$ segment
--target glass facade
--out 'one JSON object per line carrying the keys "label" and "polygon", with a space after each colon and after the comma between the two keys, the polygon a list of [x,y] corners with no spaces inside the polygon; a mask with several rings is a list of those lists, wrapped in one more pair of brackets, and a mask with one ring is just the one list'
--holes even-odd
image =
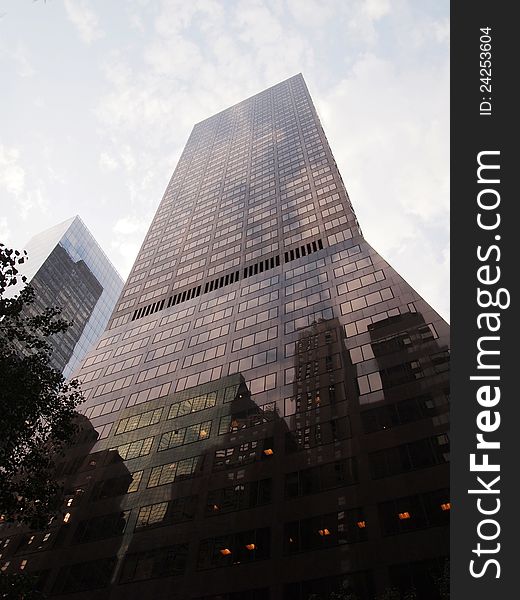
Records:
{"label": "glass facade", "polygon": [[104,331],[123,287],[124,282],[80,218],[76,216],[33,237],[26,246],[28,260],[23,271],[36,293],[36,301],[29,310],[37,313],[43,308],[56,305],[62,307],[62,316],[74,324],[65,333],[56,335],[52,340],[53,352],[51,361],[53,366],[63,372],[69,378],[80,365],[82,360]]}
{"label": "glass facade", "polygon": [[371,600],[392,586],[404,595],[413,589],[421,600],[441,598],[438,583],[449,548],[448,325],[365,241],[302,76],[297,75],[196,125],[167,188],[105,333],[84,361],[79,373],[86,393],[84,439],[69,453],[58,474],[66,483],[66,522],[52,525],[29,551],[20,534],[10,531],[9,569],[26,568],[40,575],[42,588],[54,595],[75,593],[74,598],[167,598],[210,600],[305,600],[341,597]]}

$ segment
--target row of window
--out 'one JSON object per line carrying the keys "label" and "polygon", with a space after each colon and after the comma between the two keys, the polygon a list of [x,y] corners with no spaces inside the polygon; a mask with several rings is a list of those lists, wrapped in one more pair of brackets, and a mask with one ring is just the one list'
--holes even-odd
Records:
{"label": "row of window", "polygon": [[391,288],[387,287],[378,291],[373,292],[350,301],[340,304],[341,313],[346,314],[357,311],[362,309],[394,298],[394,296]]}
{"label": "row of window", "polygon": [[[199,295],[213,290],[238,280],[238,273],[219,278],[221,281],[220,285],[212,285],[216,282],[206,283],[203,292],[201,286],[185,291],[169,298],[167,307],[193,298]],[[280,261],[280,257],[276,256],[244,269],[244,277],[272,268],[279,265]],[[163,299],[135,310],[132,316],[132,320],[138,319],[163,309],[165,305],[165,299]],[[286,246],[301,240],[305,238],[319,233],[318,228],[314,228],[305,232],[299,233],[286,239],[284,243]],[[240,261],[238,258],[229,261],[217,267],[213,267],[209,272],[210,274],[222,271],[238,265]],[[174,287],[183,287],[200,279],[204,274],[198,273],[185,280],[177,280]],[[286,262],[300,257],[300,248],[285,253]],[[303,256],[313,251],[310,244],[301,247],[301,252]],[[164,289],[153,291],[153,297],[163,294]],[[128,320],[126,314],[117,319]],[[321,241],[322,240],[318,240],[319,250],[323,247]],[[151,298],[142,296],[140,302]],[[256,256],[257,253],[250,253],[251,257]],[[316,242],[312,242],[312,247],[316,246]],[[116,326],[114,321],[112,326]],[[290,253],[290,259],[287,257]],[[317,246],[314,250],[318,250]]]}
{"label": "row of window", "polygon": [[431,467],[440,464],[449,462],[449,439],[447,435],[443,434],[434,437],[422,439],[386,449],[373,452],[369,454],[369,465],[371,477],[377,479],[401,474],[414,470]]}
{"label": "row of window", "polygon": [[208,420],[203,422],[191,425],[183,428],[179,428],[163,433],[159,440],[158,452],[185,445],[199,441],[204,440],[209,438],[211,433],[212,421]]}
{"label": "row of window", "polygon": [[[367,531],[370,527],[362,508],[358,507],[290,522],[284,523],[283,545],[285,555],[367,540]],[[380,502],[377,507],[380,527],[383,535],[392,535],[432,527],[448,525],[451,506],[448,488]],[[269,504],[272,497],[272,481],[268,478],[209,491],[206,499],[205,516],[213,516]],[[192,520],[195,516],[198,497],[193,495],[140,507],[137,512],[135,531],[161,526],[166,526]],[[94,517],[79,522],[73,536],[73,543],[85,543],[122,535],[126,528],[131,510],[126,510]],[[226,535],[201,541],[199,568],[233,565],[237,559],[237,545],[232,542],[237,534]],[[30,552],[33,544],[38,544],[34,534],[28,533],[15,550],[18,554]],[[52,533],[46,533],[35,550],[45,549]],[[10,541],[8,537],[3,543],[4,549]],[[230,558],[234,547],[236,556]],[[220,556],[229,557],[223,560]],[[250,543],[255,544],[253,538]]]}
{"label": "row of window", "polygon": [[405,399],[398,402],[366,410],[361,413],[361,419],[364,432],[369,433],[389,429],[401,425],[434,416],[436,404],[430,395],[421,395],[423,396]]}

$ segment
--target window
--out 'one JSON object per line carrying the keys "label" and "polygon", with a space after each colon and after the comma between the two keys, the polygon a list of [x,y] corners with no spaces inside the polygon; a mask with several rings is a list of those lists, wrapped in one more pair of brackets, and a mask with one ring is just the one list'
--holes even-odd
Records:
{"label": "window", "polygon": [[379,517],[382,530],[385,535],[391,535],[436,526],[445,526],[449,525],[450,510],[449,489],[442,489],[423,494],[400,498],[378,504]]}
{"label": "window", "polygon": [[111,478],[96,482],[93,489],[91,496],[92,501],[100,500],[125,494],[134,492],[138,490],[142,478],[143,470],[119,477]]}
{"label": "window", "polygon": [[177,545],[161,548],[155,550],[126,555],[122,568],[119,582],[124,583],[161,577],[180,575],[184,573],[188,549],[188,544],[177,544]]}
{"label": "window", "polygon": [[128,510],[99,516],[79,522],[73,537],[73,543],[82,543],[109,538],[115,536],[122,535],[125,530],[130,511]]}
{"label": "window", "polygon": [[146,438],[125,444],[109,449],[112,451],[117,451],[123,460],[130,460],[142,456],[146,455],[150,453],[154,437],[150,437]]}
{"label": "window", "polygon": [[188,496],[175,499],[168,502],[163,502],[146,506],[140,507],[138,512],[137,521],[135,527],[136,530],[159,526],[169,525],[193,519],[195,514],[197,496]]}
{"label": "window", "polygon": [[206,421],[186,427],[172,430],[161,435],[159,443],[158,452],[172,448],[195,442],[207,439],[209,438],[211,431],[212,421]]}
{"label": "window", "polygon": [[285,477],[285,494],[286,498],[292,498],[320,492],[339,487],[352,485],[358,482],[358,476],[357,461],[354,457],[348,459],[315,466],[302,470],[286,474]]}
{"label": "window", "polygon": [[206,505],[206,516],[212,516],[247,509],[253,508],[257,506],[269,504],[271,500],[272,479],[264,479],[262,480],[242,483],[238,482],[234,485],[214,490],[209,490]]}
{"label": "window", "polygon": [[55,582],[54,586],[52,590],[52,594],[60,594],[85,591],[106,587],[110,582],[117,559],[114,557],[107,557],[92,561],[68,565],[61,568]]}
{"label": "window", "polygon": [[336,546],[340,543],[338,535],[339,531],[339,525],[344,524],[345,518],[345,511],[312,517],[298,521],[289,522],[284,524],[284,554],[288,555]]}
{"label": "window", "polygon": [[268,558],[270,557],[270,528],[251,530],[228,534],[203,540],[200,542],[197,568],[199,570],[238,565]]}
{"label": "window", "polygon": [[152,411],[149,411],[123,419],[119,422],[114,435],[117,435],[131,431],[144,427],[158,423],[160,421],[163,409],[159,408]]}
{"label": "window", "polygon": [[387,405],[364,411],[361,414],[362,425],[365,433],[370,433],[390,428],[422,419],[433,416],[435,413],[434,403],[430,395],[424,395],[419,397],[406,399],[396,403]]}
{"label": "window", "polygon": [[285,436],[285,448],[287,453],[295,452],[313,447],[320,446],[348,439],[351,437],[350,419],[346,416],[340,418],[311,425],[301,424],[293,431],[287,432]]}
{"label": "window", "polygon": [[372,478],[376,479],[398,474],[417,469],[426,468],[449,461],[449,438],[445,435],[441,435],[430,438],[427,438],[390,448],[370,453],[369,458],[370,470]]}
{"label": "window", "polygon": [[219,427],[219,435],[236,432],[238,430],[259,425],[270,422],[278,417],[276,402],[272,402],[251,409],[240,411],[221,417]]}
{"label": "window", "polygon": [[371,573],[370,571],[361,571],[357,572],[345,573],[341,575],[286,584],[284,586],[283,596],[284,600],[308,600],[313,597],[320,598],[334,598],[336,594],[337,597],[368,598],[374,598],[374,588]]}
{"label": "window", "polygon": [[180,460],[176,462],[169,463],[152,468],[149,478],[147,486],[149,488],[172,483],[175,481],[187,479],[197,476],[202,471],[204,463],[204,457],[201,455]]}
{"label": "window", "polygon": [[208,392],[208,393],[185,399],[172,405],[169,410],[167,419],[171,419],[183,416],[192,413],[207,409],[216,405],[216,392]]}
{"label": "window", "polygon": [[215,451],[215,455],[213,471],[223,470],[233,468],[260,460],[264,460],[271,459],[274,454],[274,442],[273,438],[267,438],[262,440],[253,440],[236,445],[221,449]]}

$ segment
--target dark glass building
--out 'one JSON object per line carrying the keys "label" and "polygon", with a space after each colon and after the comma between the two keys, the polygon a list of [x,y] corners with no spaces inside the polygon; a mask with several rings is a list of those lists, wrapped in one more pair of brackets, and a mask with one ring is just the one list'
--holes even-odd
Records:
{"label": "dark glass building", "polygon": [[30,308],[30,312],[37,313],[49,306],[62,306],[62,316],[74,324],[65,332],[54,336],[51,341],[53,349],[51,360],[52,366],[61,371],[68,378],[80,365],[82,360],[104,331],[124,284],[123,280],[80,218],[76,216],[34,236],[26,245],[28,260],[23,271],[35,292],[35,302]]}
{"label": "dark glass building", "polygon": [[3,531],[7,569],[38,572],[42,589],[51,596],[81,599],[305,600],[337,598],[371,600],[392,587],[403,597],[413,589],[420,600],[440,598],[441,577],[449,546],[448,325],[365,241],[302,76],[297,75],[196,125],[169,184],[104,335],[79,371],[86,392],[84,437],[59,468],[67,490],[63,518],[33,539],[11,527]]}

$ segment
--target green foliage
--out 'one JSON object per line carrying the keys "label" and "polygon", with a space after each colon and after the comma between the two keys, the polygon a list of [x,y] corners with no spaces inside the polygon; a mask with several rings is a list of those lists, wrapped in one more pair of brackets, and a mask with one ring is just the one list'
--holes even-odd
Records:
{"label": "green foliage", "polygon": [[0,599],[5,600],[41,600],[45,597],[40,592],[35,590],[37,579],[37,577],[24,573],[3,573],[0,579]]}
{"label": "green foliage", "polygon": [[[342,591],[333,592],[329,595],[326,596],[326,600],[358,600],[358,596],[354,593],[341,590]],[[325,600],[325,596],[315,594],[311,594],[308,598],[308,600]]]}
{"label": "green foliage", "polygon": [[349,592],[342,591],[338,592],[333,592],[331,595],[331,600],[358,600],[358,596],[356,594]]}
{"label": "green foliage", "polygon": [[26,255],[0,245],[0,382],[0,404],[2,411],[0,422],[0,513],[4,522],[20,522],[36,528],[42,527],[57,512],[60,502],[59,487],[52,477],[55,457],[73,437],[76,427],[73,422],[76,407],[84,400],[78,380],[66,381],[61,373],[49,365],[51,350],[48,338],[67,329],[70,324],[60,317],[60,308],[50,307],[37,314],[30,314],[26,308],[34,302],[34,291],[27,285],[15,297],[7,297],[6,292],[15,286],[25,282],[25,278],[19,276],[18,266],[25,261]]}
{"label": "green foliage", "polygon": [[396,588],[387,588],[383,593],[379,594],[376,598],[376,600],[402,600],[401,594],[399,590]]}
{"label": "green foliage", "polygon": [[449,600],[450,596],[450,560],[447,558],[444,563],[442,571],[440,575],[435,577],[435,583],[438,590],[441,600]]}

